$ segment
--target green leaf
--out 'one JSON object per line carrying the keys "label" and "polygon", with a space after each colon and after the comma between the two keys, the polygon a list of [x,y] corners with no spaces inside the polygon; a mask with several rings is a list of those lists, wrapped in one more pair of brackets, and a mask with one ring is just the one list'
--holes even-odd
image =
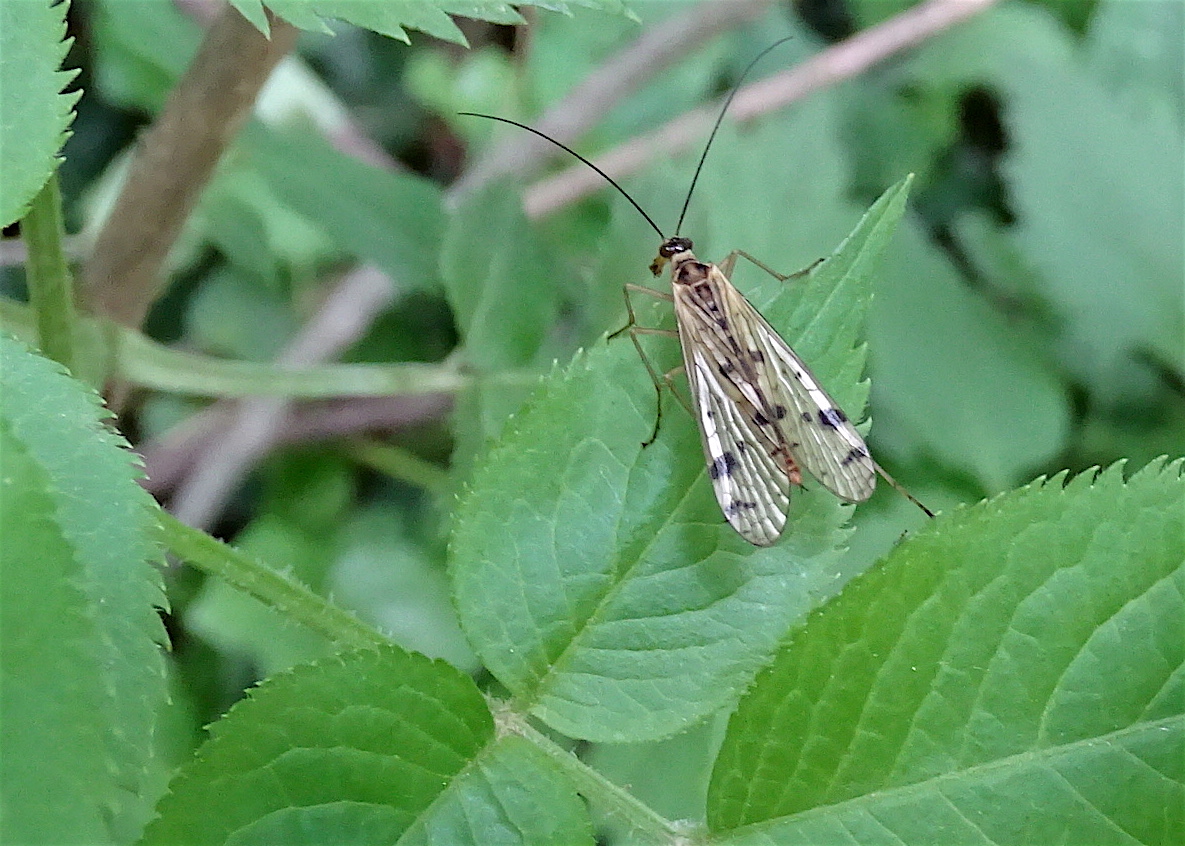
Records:
{"label": "green leaf", "polygon": [[0,434],[4,467],[3,542],[0,546],[0,612],[5,644],[0,656],[4,744],[2,787],[6,837],[13,842],[102,840],[98,820],[107,820],[115,837],[137,828],[158,786],[147,776],[157,715],[167,699],[160,645],[166,639],[156,609],[165,604],[159,573],[148,563],[156,558],[154,504],[137,482],[140,470],[122,438],[106,427],[98,398],[49,361],[0,335]]}
{"label": "green leaf", "polygon": [[33,198],[58,166],[58,155],[66,139],[73,116],[73,107],[82,92],[63,94],[62,90],[78,72],[59,70],[72,39],[65,39],[65,19],[68,3],[37,2],[4,2],[0,8],[0,89],[3,93],[0,120],[0,226],[7,226],[22,217]]}
{"label": "green leaf", "polygon": [[1185,690],[1182,592],[1185,588],[1185,479],[1179,462],[1153,464],[1125,483],[1118,465],[1102,473],[1038,483],[935,519],[928,529],[898,547],[882,565],[853,581],[838,599],[815,614],[756,682],[733,716],[713,774],[708,803],[709,826],[725,843],[1163,843],[1179,841],[1185,819]]}
{"label": "green leaf", "polygon": [[[391,647],[343,654],[272,677],[212,727],[212,738],[175,780],[145,838],[145,843],[393,843],[405,834],[423,842],[462,842],[437,839],[437,834],[464,832],[458,814],[469,813],[472,822],[497,821],[512,843],[515,832],[524,842],[536,842],[532,834],[575,819],[578,801],[520,747],[493,743],[494,723],[480,693],[469,678],[444,663]],[[555,806],[527,803],[534,790],[558,802]]]}
{"label": "green leaf", "polygon": [[1169,100],[1169,89],[1147,83],[1139,73],[1127,92],[1116,92],[1113,74],[1092,68],[1087,56],[1047,13],[1019,5],[1002,5],[933,41],[911,64],[914,77],[930,84],[944,78],[967,85],[987,85],[1000,94],[1008,143],[1002,166],[1010,202],[1016,214],[1015,239],[1029,266],[1036,270],[1044,299],[1055,308],[1062,327],[1058,344],[1063,366],[1109,402],[1137,401],[1153,378],[1144,362],[1150,357],[1176,364],[1185,338],[1185,321],[1180,304],[1183,283],[1181,256],[1185,248],[1185,170],[1181,168],[1182,124]]}
{"label": "green leaf", "polygon": [[[231,154],[204,192],[187,230],[187,242],[195,249],[212,245],[225,256],[228,264],[258,286],[281,292],[293,278],[300,279],[331,262],[341,260],[341,253],[359,249],[356,232],[367,216],[358,212],[345,228],[338,221],[322,222],[323,207],[318,207],[311,218],[303,214],[314,204],[297,196],[292,206],[264,170],[254,166],[249,157],[253,152],[249,138],[242,146],[249,150],[247,158]],[[372,247],[365,245],[363,255],[371,255]]]}
{"label": "green leaf", "polygon": [[1169,108],[1179,122],[1185,120],[1185,53],[1180,47],[1185,31],[1185,7],[1177,3],[1131,3],[1124,0],[1101,0],[1091,19],[1085,47],[1089,54],[1093,71],[1100,81],[1129,106],[1138,110]]}
{"label": "green leaf", "polygon": [[277,195],[322,228],[347,251],[374,262],[393,276],[403,289],[430,288],[436,283],[439,245],[444,225],[440,188],[422,177],[384,171],[346,156],[316,137],[272,132],[253,125],[244,132],[248,156],[268,180]]}
{"label": "green leaf", "polygon": [[3,453],[1,526],[5,543],[0,547],[0,622],[5,632],[4,650],[0,655],[0,719],[4,727],[4,754],[0,761],[0,796],[6,841],[27,843],[43,837],[59,842],[105,842],[108,836],[100,811],[115,795],[105,765],[99,704],[103,701],[102,683],[93,659],[93,624],[88,618],[86,596],[75,582],[79,570],[70,544],[52,518],[54,510],[50,477],[12,432],[7,418],[0,420],[0,447]]}
{"label": "green leaf", "polygon": [[521,198],[503,185],[494,185],[473,196],[451,215],[441,254],[441,270],[449,300],[464,344],[466,359],[475,367],[487,372],[526,364],[535,358],[558,313],[559,275],[522,212]]}
{"label": "green leaf", "polygon": [[[465,45],[465,38],[450,16],[455,15],[507,25],[518,25],[525,22],[510,3],[487,0],[389,0],[379,3],[350,0],[268,0],[266,8],[293,25],[307,30],[332,32],[326,23],[326,19],[338,19],[409,43],[406,30],[417,30],[443,40]],[[564,11],[570,6],[585,6],[610,9],[623,9],[618,0],[529,0],[516,5],[534,5],[543,8]],[[249,20],[266,33],[269,29],[261,0],[232,0],[234,6]]]}
{"label": "green leaf", "polygon": [[296,334],[299,327],[297,316],[291,312],[288,300],[276,291],[252,284],[231,266],[220,266],[211,271],[192,295],[190,307],[184,315],[184,334],[189,348],[220,357],[214,360],[238,360],[273,363],[286,341]]}
{"label": "green leaf", "polygon": [[472,378],[456,398],[452,417],[454,449],[451,461],[454,479],[468,480],[476,456],[483,454],[506,420],[519,409],[538,383],[540,371],[561,355],[571,355],[570,339],[560,338],[554,327],[565,288],[563,275],[573,273],[571,267],[561,267],[523,216],[520,196],[503,185],[492,185],[468,197],[451,213],[441,252],[441,273]]}
{"label": "green leaf", "polygon": [[1185,338],[1185,320],[1181,313],[1181,292],[1185,282],[1181,257],[1185,250],[1185,176],[1180,152],[1185,146],[1181,126],[1166,107],[1135,116],[1076,64],[1036,60],[1018,63],[1009,79],[1011,97],[1007,114],[1014,145],[1005,164],[1018,217],[1017,238],[1033,265],[1043,272],[1046,296],[1060,307],[1067,320],[1063,341],[1067,365],[1111,399],[1130,397],[1134,359],[1154,350],[1165,361],[1178,361]]}
{"label": "green leaf", "polygon": [[580,846],[594,842],[588,815],[581,800],[566,783],[563,773],[527,740],[511,735],[494,744],[451,784],[449,788],[400,840],[400,846],[485,846],[489,844],[522,844],[526,846]]}
{"label": "green leaf", "polygon": [[361,510],[351,516],[344,530],[343,547],[333,572],[329,592],[338,604],[357,612],[362,619],[371,621],[397,643],[433,657],[441,657],[465,672],[477,672],[478,664],[461,631],[450,600],[442,550],[428,549],[415,539],[418,527],[416,518],[393,519],[390,508],[385,504]]}
{"label": "green leaf", "polygon": [[900,247],[887,258],[869,322],[877,422],[891,424],[891,440],[908,449],[924,451],[948,465],[972,473],[987,492],[1008,488],[1029,468],[1051,459],[1066,447],[1070,433],[1070,412],[1066,388],[1055,376],[1043,351],[1018,336],[1017,328],[962,284],[953,265],[927,240],[911,220],[901,227]]}
{"label": "green leaf", "polygon": [[[628,341],[621,340],[594,348],[548,379],[474,475],[472,490],[459,505],[451,553],[455,596],[462,624],[486,665],[524,707],[569,736],[617,742],[664,737],[686,726],[733,699],[790,624],[813,604],[812,596],[827,588],[846,509],[820,488],[797,495],[783,542],[774,548],[754,549],[733,533],[720,514],[707,479],[694,421],[671,403],[658,440],[646,450],[640,444],[652,428],[654,389]],[[904,208],[907,181],[887,191],[829,262],[773,299],[765,312],[775,325],[788,327],[786,334],[847,409],[859,408],[868,387],[858,381],[863,357],[855,345],[867,299],[872,266]]]}
{"label": "green leaf", "polygon": [[90,85],[106,99],[128,110],[140,109],[154,114],[161,109],[169,93],[198,50],[203,32],[198,23],[172,4],[148,3],[128,3],[123,0],[99,0],[91,4],[94,49],[93,62],[94,82]]}

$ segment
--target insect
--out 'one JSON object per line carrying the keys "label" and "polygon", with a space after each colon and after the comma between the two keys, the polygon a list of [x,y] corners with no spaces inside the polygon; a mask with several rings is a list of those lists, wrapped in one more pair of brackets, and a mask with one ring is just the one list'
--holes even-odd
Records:
{"label": "insect", "polygon": [[[631,283],[625,286],[629,323],[609,338],[628,331],[655,385],[659,397],[654,429],[643,447],[656,440],[661,419],[663,384],[683,402],[671,381],[680,369],[686,371],[693,407],[688,407],[698,424],[710,478],[718,504],[731,526],[745,539],[756,546],[772,546],[785,529],[792,487],[802,485],[804,471],[842,500],[853,503],[867,500],[874,490],[878,473],[930,516],[934,515],[876,464],[859,432],[779,334],[729,280],[738,257],[745,258],[782,282],[810,273],[814,265],[794,274],[782,275],[743,251],[733,251],[718,265],[697,260],[691,240],[678,234],[711,143],[743,79],[764,55],[788,39],[767,46],[747,67],[721,109],[696,168],[674,235],[668,238],[632,197],[601,169],[574,150],[527,125],[493,115],[465,112],[460,114],[493,119],[525,129],[565,150],[600,174],[636,208],[663,240],[649,270],[657,277],[670,265],[671,295]],[[637,326],[630,292],[672,301],[678,331]],[[637,338],[643,334],[677,336],[682,350],[683,366],[662,375],[654,368]]]}

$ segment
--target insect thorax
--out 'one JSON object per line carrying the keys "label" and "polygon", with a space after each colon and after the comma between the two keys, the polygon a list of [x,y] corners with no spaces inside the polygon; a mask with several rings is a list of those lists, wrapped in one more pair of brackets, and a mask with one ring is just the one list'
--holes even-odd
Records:
{"label": "insect thorax", "polygon": [[[680,254],[672,259],[672,283],[676,285],[695,286],[703,285],[707,281],[710,271],[710,265],[698,261],[692,253],[688,251]],[[700,295],[714,298],[714,289],[708,286],[709,290]]]}

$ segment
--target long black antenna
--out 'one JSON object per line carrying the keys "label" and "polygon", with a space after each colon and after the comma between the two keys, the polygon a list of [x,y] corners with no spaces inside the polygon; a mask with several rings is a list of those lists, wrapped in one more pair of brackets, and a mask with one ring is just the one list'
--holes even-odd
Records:
{"label": "long black antenna", "polygon": [[[480,117],[505,123],[527,131],[549,142],[568,153],[595,171],[624,196],[643,217],[664,242],[666,236],[644,209],[611,177],[591,161],[565,144],[530,126],[511,119],[483,113],[467,112],[459,112],[458,115]],[[755,57],[744,70],[725,101],[715,122],[695,171],[679,217],[675,232],[678,235],[709,150],[716,134],[729,107],[744,80],[756,64],[768,53],[794,36],[787,36],[771,44]]]}
{"label": "long black antenna", "polygon": [[588,166],[600,175],[624,196],[654,229],[661,239],[666,240],[666,236],[645,211],[616,181],[591,161],[566,145],[530,126],[513,120],[488,114],[468,112],[459,112],[460,115],[481,117],[501,122],[515,126],[530,132],[564,150]]}
{"label": "long black antenna", "polygon": [[757,63],[767,54],[780,45],[793,38],[793,36],[786,36],[770,45],[757,55],[744,70],[728,96],[719,113],[695,171],[681,211],[674,234],[678,235],[703,166],[715,136],[730,105],[746,77]]}

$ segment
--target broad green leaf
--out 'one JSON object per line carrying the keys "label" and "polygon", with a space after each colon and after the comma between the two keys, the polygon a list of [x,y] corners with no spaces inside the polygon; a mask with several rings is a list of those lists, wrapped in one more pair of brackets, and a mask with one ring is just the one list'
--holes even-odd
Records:
{"label": "broad green leaf", "polygon": [[1185,121],[1185,52],[1180,48],[1185,36],[1185,8],[1179,3],[1162,0],[1158,2],[1132,3],[1125,0],[1100,0],[1091,20],[1085,46],[1095,75],[1130,108],[1137,110],[1169,108],[1179,122]]}
{"label": "broad green leaf", "polygon": [[247,156],[263,173],[278,196],[329,234],[340,246],[358,256],[373,261],[393,276],[403,290],[429,288],[436,284],[439,245],[444,224],[439,187],[422,177],[386,172],[346,156],[313,136],[277,133],[253,125],[244,134]]}
{"label": "broad green leaf", "polygon": [[0,622],[6,634],[0,660],[0,721],[4,753],[0,760],[0,813],[3,817],[5,839],[10,842],[34,842],[41,837],[60,842],[108,842],[109,836],[101,811],[114,797],[114,788],[108,776],[101,733],[106,729],[100,708],[104,698],[100,674],[94,660],[93,623],[88,618],[86,596],[75,583],[80,571],[69,542],[55,523],[51,478],[13,434],[8,419],[0,419],[0,449],[3,455],[3,474],[0,478],[0,527],[4,540],[0,548]]}
{"label": "broad green leaf", "polygon": [[[282,184],[277,185],[268,168],[254,168],[251,158],[257,151],[250,145],[254,136],[249,133],[242,146],[248,151],[244,158],[232,152],[202,195],[185,233],[186,246],[198,250],[214,245],[236,272],[244,275],[258,287],[287,292],[292,280],[308,280],[328,264],[340,260],[342,253],[353,252],[362,256],[380,255],[384,245],[360,244],[360,237],[375,234],[362,225],[370,220],[365,214],[356,214],[344,227],[339,220],[323,220],[324,212],[334,207],[319,206],[310,214],[309,207],[318,205],[300,196],[290,199]],[[266,152],[262,155],[285,155],[279,151]]]}
{"label": "broad green leaf", "polygon": [[629,744],[590,744],[583,759],[600,774],[614,784],[626,786],[631,795],[668,820],[702,820],[709,775],[726,725],[726,714],[718,714],[684,731],[663,740]]}
{"label": "broad green leaf", "polygon": [[102,92],[103,98],[128,109],[139,109],[154,113],[162,107],[171,89],[197,51],[203,33],[200,25],[173,4],[149,2],[130,3],[125,0],[99,0],[93,3],[94,88]]}
{"label": "broad green leaf", "polygon": [[499,47],[489,45],[467,51],[460,55],[449,55],[436,51],[412,51],[408,58],[402,81],[409,96],[448,124],[459,137],[475,143],[477,139],[488,139],[496,130],[493,121],[483,121],[457,113],[476,111],[508,116],[520,113],[513,102],[518,91],[520,74],[512,56]]}
{"label": "broad green leaf", "polygon": [[1185,330],[1181,305],[1182,255],[1185,247],[1185,170],[1181,167],[1182,128],[1165,93],[1156,104],[1158,90],[1135,71],[1138,107],[1131,104],[1130,92],[1116,91],[1114,75],[1095,72],[1087,56],[1047,13],[1015,4],[996,8],[932,41],[911,64],[914,78],[933,84],[938,80],[991,87],[1001,98],[1008,145],[1002,164],[1010,203],[1016,214],[1015,239],[1061,323],[1059,351],[1065,368],[1110,402],[1139,399],[1153,377],[1144,363],[1150,356],[1171,364],[1179,361]]}
{"label": "broad green leaf", "polygon": [[492,186],[470,198],[450,216],[441,251],[441,273],[469,364],[485,373],[523,365],[535,360],[557,314],[560,289],[557,271],[522,213],[521,198],[501,184]]}
{"label": "broad green leaf", "polygon": [[[778,547],[755,549],[735,535],[721,516],[708,484],[694,421],[669,400],[660,436],[648,449],[640,446],[652,428],[655,391],[629,343],[622,339],[595,347],[546,381],[475,473],[471,491],[459,505],[451,553],[455,595],[463,626],[484,662],[524,707],[569,736],[618,742],[664,737],[733,699],[790,624],[828,587],[846,509],[820,488],[797,495],[787,530]],[[873,263],[885,245],[904,204],[907,182],[887,191],[827,264],[770,300],[766,313],[814,367],[817,375],[855,415],[867,387],[858,381],[863,355],[855,349]]]}
{"label": "broad green leaf", "polygon": [[428,548],[418,537],[417,513],[401,519],[385,504],[353,514],[344,528],[342,546],[334,568],[328,592],[337,604],[355,611],[362,619],[370,621],[398,644],[433,657],[438,657],[467,672],[477,671],[478,664],[461,631],[450,599],[442,549]]}
{"label": "broad green leaf", "polygon": [[916,176],[915,205],[924,204],[920,196],[942,172],[947,152],[959,139],[958,92],[946,89],[898,83],[907,68],[898,66],[888,71],[872,85],[853,86],[840,89],[845,105],[843,139],[849,149],[853,170],[852,187],[858,197],[903,174],[911,171]]}
{"label": "broad green leaf", "polygon": [[722,843],[1149,843],[1177,842],[1185,825],[1185,634],[1182,595],[1185,585],[1185,478],[1181,461],[1150,465],[1125,483],[1119,466],[1066,481],[1059,476],[940,517],[810,618],[749,692],[733,716],[715,768],[708,803],[708,823]]}
{"label": "broad green leaf", "polygon": [[906,10],[912,5],[909,0],[856,0],[835,16],[841,19],[835,23],[838,30],[845,25],[853,30],[865,29],[885,21]]}
{"label": "broad green leaf", "polygon": [[1151,352],[1165,361],[1179,361],[1185,333],[1181,294],[1185,279],[1181,257],[1185,250],[1185,173],[1181,155],[1185,137],[1167,107],[1133,116],[1099,81],[1083,73],[1079,63],[1063,64],[1033,57],[1012,69],[1007,116],[1014,145],[1005,163],[1018,216],[1017,240],[1046,283],[1045,293],[1068,319],[1064,335],[1065,359],[1072,372],[1089,379],[1106,397],[1119,400],[1136,394],[1128,380],[1143,367],[1135,362]]}
{"label": "broad green leaf", "polygon": [[530,743],[511,734],[491,745],[449,788],[400,840],[400,846],[513,846],[518,843],[524,846],[590,846],[594,841],[587,812],[581,800],[566,783],[564,774]]}
{"label": "broad green leaf", "polygon": [[902,450],[925,451],[949,466],[965,468],[989,492],[1010,487],[1025,470],[1049,460],[1066,447],[1070,424],[1067,390],[1053,374],[1047,357],[986,303],[963,285],[953,265],[923,235],[911,219],[901,227],[899,246],[887,257],[869,323],[876,416]]}
{"label": "broad green leaf", "polygon": [[[408,42],[407,30],[418,30],[437,38],[461,44],[466,44],[464,36],[450,16],[462,16],[498,24],[515,25],[525,22],[510,3],[488,0],[388,0],[380,3],[351,0],[268,0],[266,6],[271,12],[298,27],[316,31],[331,31],[326,21],[336,19]],[[565,12],[570,7],[583,6],[622,10],[620,0],[529,0],[516,5],[532,5]],[[262,0],[232,0],[234,6],[248,19],[264,32],[269,31]]]}
{"label": "broad green leaf", "polygon": [[230,266],[220,266],[210,272],[192,294],[190,306],[183,316],[186,347],[221,359],[272,363],[285,344],[299,329],[298,317],[292,313],[288,299],[277,292],[252,283],[238,270]]}
{"label": "broad green leaf", "polygon": [[[462,833],[462,817],[469,812],[472,820],[497,822],[509,841],[535,842],[530,833],[547,830],[576,818],[574,795],[565,796],[554,778],[520,749],[493,744],[494,723],[479,692],[470,679],[446,664],[392,647],[338,655],[273,677],[211,727],[211,737],[194,762],[184,767],[159,807],[160,817],[149,826],[145,843],[394,843],[405,835],[420,842],[442,842],[437,833]],[[557,805],[527,807],[526,798],[545,788]]]}
{"label": "broad green leaf", "polygon": [[[108,428],[97,396],[63,373],[59,366],[31,352],[15,341],[0,335],[0,424],[4,443],[3,542],[0,546],[0,610],[3,614],[2,689],[4,741],[3,797],[7,839],[26,843],[41,837],[76,842],[100,836],[70,826],[105,818],[112,837],[126,836],[138,827],[158,786],[147,776],[157,715],[166,698],[161,649],[165,637],[156,608],[165,604],[159,573],[148,563],[156,559],[154,504],[137,482],[140,470],[122,438]],[[39,822],[62,826],[57,837],[46,834]]]}
{"label": "broad green leaf", "polygon": [[[453,471],[457,480],[467,479],[476,456],[484,453],[492,439],[538,384],[540,370],[560,355],[569,356],[571,347],[555,336],[555,322],[566,283],[561,274],[568,272],[547,252],[536,230],[524,219],[520,196],[499,183],[468,197],[450,215],[441,252],[441,274],[469,369],[476,371],[466,389],[456,399],[452,421],[454,433]],[[507,371],[518,367],[517,375]]]}
{"label": "broad green leaf", "polygon": [[0,112],[0,226],[6,226],[19,219],[59,163],[58,155],[66,139],[80,92],[65,94],[61,91],[76,76],[77,70],[61,71],[60,67],[72,39],[65,39],[65,17],[69,3],[49,0],[1,3],[0,6]]}
{"label": "broad green leaf", "polygon": [[499,377],[484,378],[474,375],[456,393],[451,421],[454,447],[450,460],[450,473],[461,485],[470,478],[475,461],[486,453],[509,419],[516,413],[538,385],[542,377],[535,372],[526,372],[519,378],[510,379]]}

